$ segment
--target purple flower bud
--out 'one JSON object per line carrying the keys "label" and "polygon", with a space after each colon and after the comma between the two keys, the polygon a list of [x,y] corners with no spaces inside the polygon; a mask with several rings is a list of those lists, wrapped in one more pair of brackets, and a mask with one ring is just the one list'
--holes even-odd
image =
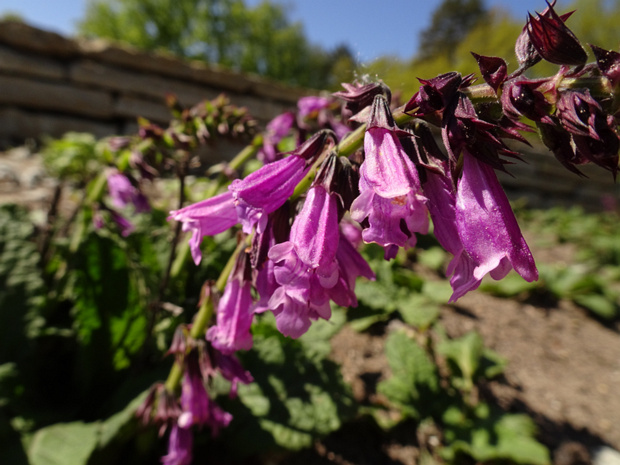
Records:
{"label": "purple flower bud", "polygon": [[587,160],[576,153],[573,144],[572,138],[570,134],[562,128],[557,118],[554,115],[550,123],[539,123],[537,124],[542,141],[552,152],[556,158],[563,166],[577,175],[584,176],[582,172],[577,169],[574,165],[587,163]]}
{"label": "purple flower bud", "polygon": [[109,212],[112,220],[116,224],[119,229],[122,236],[126,237],[134,231],[135,227],[132,223],[119,213],[115,211],[110,209]]}
{"label": "purple flower bud", "polygon": [[420,181],[415,167],[403,149],[397,135],[398,132],[393,122],[387,102],[383,96],[376,95],[364,141],[365,159],[360,169],[360,194],[351,204],[351,217],[362,224],[367,218],[368,224],[362,232],[365,242],[376,242],[386,248],[386,257],[392,257],[398,247],[413,247],[416,242],[415,232],[426,234],[428,227],[428,214],[425,204],[426,199],[421,193]]}
{"label": "purple flower bud", "polygon": [[222,297],[219,302],[217,312],[217,324],[208,329],[207,338],[213,345],[217,349],[224,353],[229,354],[238,350],[249,350],[252,346],[252,337],[250,330],[253,318],[251,289],[252,285],[249,253],[241,252],[227,283]]}
{"label": "purple flower bud", "polygon": [[501,98],[501,102],[505,115],[514,120],[518,120],[520,116],[524,116],[534,121],[540,121],[549,115],[552,106],[546,99],[544,94],[537,89],[546,84],[546,80],[530,80],[518,78],[505,83]]}
{"label": "purple flower bud", "polygon": [[192,237],[190,240],[190,244],[192,256],[197,266],[201,260],[200,245],[204,236],[209,236],[221,233],[238,223],[237,211],[233,199],[233,194],[230,192],[225,192],[216,196],[188,206],[179,210],[171,211],[168,219],[172,219],[183,222],[183,231],[192,231]]}
{"label": "purple flower bud", "polygon": [[174,333],[172,341],[169,349],[166,353],[166,355],[174,354],[177,359],[182,359],[185,355],[187,351],[188,346],[187,335],[187,327],[184,325],[179,325],[176,329]]}
{"label": "purple flower bud", "polygon": [[179,427],[176,423],[172,426],[169,437],[168,453],[160,459],[163,465],[191,465],[192,463],[193,434],[191,430]]}
{"label": "purple flower bud", "polygon": [[422,116],[436,112],[442,111],[452,100],[461,86],[466,82],[459,72],[449,72],[428,80],[422,79],[418,79],[422,85],[419,90],[409,101],[405,107],[405,112],[417,116]]}
{"label": "purple flower bud", "polygon": [[600,105],[591,95],[588,89],[572,89],[561,92],[556,103],[557,112],[556,113],[562,126],[571,134],[597,139],[598,136],[596,132],[595,121],[600,118],[604,118],[603,110]]}
{"label": "purple flower bud", "polygon": [[471,52],[477,62],[481,72],[482,76],[487,84],[493,88],[496,92],[506,79],[507,75],[507,64],[503,59],[498,57],[482,56],[475,53]]}
{"label": "purple flower bud", "polygon": [[573,12],[560,16],[554,11],[552,2],[543,13],[539,14],[535,18],[530,14],[526,25],[527,33],[532,45],[543,59],[552,63],[562,65],[583,65],[587,60],[587,53],[571,30],[565,25],[565,21]]}
{"label": "purple flower bud", "polygon": [[595,57],[596,57],[597,65],[602,74],[608,78],[611,82],[613,87],[616,87],[620,81],[620,53],[603,49],[594,45],[590,45]]}
{"label": "purple flower bud", "polygon": [[333,96],[337,97],[345,101],[345,109],[347,119],[363,110],[365,108],[371,105],[376,95],[384,95],[389,103],[391,99],[391,93],[389,88],[382,82],[375,82],[365,85],[358,83],[351,84],[345,83],[341,84],[346,90],[333,93]]}
{"label": "purple flower bud", "polygon": [[599,103],[591,96],[588,89],[562,91],[556,105],[558,118],[563,127],[571,134],[576,148],[576,154],[578,158],[584,158],[612,172],[615,178],[618,168],[618,152],[620,144],[616,130],[616,122],[613,116],[606,114]]}
{"label": "purple flower bud", "polygon": [[316,157],[321,154],[328,139],[333,137],[331,131],[321,131],[316,134],[287,157],[269,164],[265,165],[242,180],[235,180],[229,187],[234,199],[238,215],[243,227],[244,232],[248,234],[252,232],[252,228],[256,223],[258,233],[262,233],[266,227],[268,214],[278,209],[293,193],[295,188],[307,173]]}

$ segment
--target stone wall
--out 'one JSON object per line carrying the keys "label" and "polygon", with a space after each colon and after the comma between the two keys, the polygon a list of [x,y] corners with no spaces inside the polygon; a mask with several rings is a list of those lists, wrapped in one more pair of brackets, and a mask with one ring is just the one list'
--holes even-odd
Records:
{"label": "stone wall", "polygon": [[[298,98],[307,93],[303,90],[286,87],[253,77],[226,71],[195,62],[186,62],[169,56],[145,53],[97,40],[71,40],[54,33],[43,31],[20,23],[0,22],[0,146],[21,145],[29,138],[39,138],[43,135],[58,137],[68,131],[90,132],[99,137],[114,134],[131,134],[137,130],[136,117],[141,116],[164,125],[170,117],[163,98],[168,91],[176,94],[182,104],[189,106],[205,99],[211,99],[223,92],[229,96],[234,104],[247,107],[252,115],[264,123],[283,111],[294,107]],[[580,178],[562,167],[542,145],[524,154],[523,161],[507,167],[514,178],[500,173],[500,178],[511,199],[526,198],[532,206],[583,205],[588,209],[599,210],[611,203],[620,201],[620,189],[609,172],[594,166],[582,167],[588,178]],[[238,147],[219,147],[212,161],[235,153]]]}
{"label": "stone wall", "polygon": [[103,40],[73,40],[17,22],[0,22],[0,145],[19,145],[29,138],[39,138],[43,135],[58,137],[68,131],[90,132],[99,137],[115,134],[130,134],[137,130],[136,117],[140,116],[164,125],[170,118],[164,99],[167,92],[176,94],[181,104],[189,106],[225,93],[235,105],[247,107],[252,115],[264,123],[285,110],[291,108],[305,91],[288,87],[195,62],[187,62],[165,55],[140,52],[126,47],[115,46]]}

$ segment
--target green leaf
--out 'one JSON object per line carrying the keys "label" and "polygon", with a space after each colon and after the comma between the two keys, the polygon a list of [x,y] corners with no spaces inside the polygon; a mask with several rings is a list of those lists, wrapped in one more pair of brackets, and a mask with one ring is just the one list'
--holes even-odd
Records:
{"label": "green leaf", "polygon": [[444,265],[447,255],[444,249],[440,247],[434,246],[425,250],[423,249],[418,250],[416,255],[418,262],[427,267],[433,270],[438,271],[442,269]]}
{"label": "green leaf", "polygon": [[577,304],[591,311],[600,317],[607,319],[614,319],[617,315],[617,305],[605,295],[595,294],[574,295],[573,299]]}
{"label": "green leaf", "polygon": [[448,462],[455,462],[459,456],[465,454],[482,463],[507,460],[513,463],[527,465],[546,465],[550,463],[549,453],[545,446],[539,443],[535,438],[536,429],[533,420],[524,414],[508,414],[492,408],[481,402],[475,409],[471,410],[454,406],[447,410],[443,416],[444,424],[445,447],[441,450],[441,454]]}
{"label": "green leaf", "polygon": [[534,289],[539,285],[535,282],[530,283],[526,281],[519,275],[517,273],[511,272],[501,280],[497,281],[484,281],[479,288],[481,291],[505,298],[514,297],[525,292],[528,292]]}
{"label": "green leaf", "polygon": [[463,378],[464,384],[463,388],[467,391],[471,390],[474,384],[474,376],[480,365],[484,348],[484,344],[480,335],[476,332],[472,331],[459,338],[450,340],[446,340],[439,344],[438,348],[438,352],[446,356],[452,367],[457,368]]}
{"label": "green leaf", "polygon": [[39,430],[34,434],[26,451],[31,465],[85,465],[97,445],[99,424],[95,423],[72,422],[55,424]]}
{"label": "green leaf", "polygon": [[335,324],[327,322],[315,322],[308,333],[296,340],[284,337],[277,331],[272,313],[263,315],[253,326],[254,346],[252,350],[240,355],[243,365],[254,375],[255,383],[239,386],[239,398],[242,404],[232,403],[225,405],[235,418],[223,435],[235,445],[243,441],[244,449],[234,448],[241,456],[281,448],[294,450],[310,446],[316,438],[327,434],[339,428],[342,422],[354,414],[354,406],[349,387],[344,383],[338,366],[326,358],[329,354],[329,340],[345,320],[344,312],[338,309],[334,312]]}
{"label": "green leaf", "polygon": [[439,317],[440,311],[440,307],[430,299],[427,295],[417,294],[411,294],[411,295],[407,302],[401,302],[399,306],[399,312],[405,322],[411,325],[424,330],[429,327]]}
{"label": "green leaf", "polygon": [[439,381],[436,367],[422,348],[402,331],[391,333],[386,342],[385,351],[391,371],[391,377],[379,383],[377,389],[381,393],[387,397],[390,402],[401,408],[404,415],[416,418],[421,418],[432,408],[432,404],[441,399],[438,395],[439,389]]}

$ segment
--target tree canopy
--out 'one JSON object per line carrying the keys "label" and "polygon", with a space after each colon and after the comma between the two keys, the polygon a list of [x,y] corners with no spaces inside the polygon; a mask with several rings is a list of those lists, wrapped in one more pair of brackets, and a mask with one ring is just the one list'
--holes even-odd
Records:
{"label": "tree canopy", "polygon": [[265,1],[252,8],[246,6],[243,0],[89,0],[84,18],[78,25],[79,32],[85,36],[106,38],[127,43],[144,50],[164,50],[185,58],[202,60],[239,71],[254,73],[290,84],[318,88],[330,88],[338,84],[337,80],[350,76],[339,76],[345,63],[354,63],[353,55],[342,45],[331,53],[309,43],[304,34],[301,24],[291,22],[288,18],[286,9],[281,5]]}

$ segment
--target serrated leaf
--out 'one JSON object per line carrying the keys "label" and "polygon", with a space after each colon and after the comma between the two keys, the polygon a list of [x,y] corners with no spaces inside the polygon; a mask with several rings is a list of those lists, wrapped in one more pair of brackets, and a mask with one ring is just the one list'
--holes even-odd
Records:
{"label": "serrated leaf", "polygon": [[443,341],[438,347],[438,352],[444,355],[452,365],[458,369],[465,383],[464,388],[469,391],[473,386],[474,382],[474,376],[480,365],[484,348],[484,344],[482,339],[478,333],[472,331],[459,338]]}
{"label": "serrated leaf", "polygon": [[430,402],[434,400],[439,389],[439,381],[435,365],[428,357],[424,350],[413,340],[401,331],[390,334],[386,342],[385,352],[392,374],[388,379],[379,383],[377,389],[381,393],[387,397],[389,401],[399,406],[405,415],[417,418],[430,407]]}
{"label": "serrated leaf", "polygon": [[335,311],[336,324],[331,326],[326,322],[297,340],[284,337],[276,330],[273,315],[263,315],[253,327],[254,349],[240,355],[244,367],[254,375],[255,383],[239,386],[239,397],[245,409],[231,403],[229,407],[235,419],[226,433],[232,442],[237,441],[240,434],[244,439],[244,449],[238,451],[242,456],[275,448],[297,449],[310,446],[316,438],[338,429],[343,421],[353,414],[354,409],[350,391],[342,379],[338,365],[327,359],[329,340],[345,316],[343,311]]}
{"label": "serrated leaf", "polygon": [[402,317],[404,322],[421,329],[426,329],[439,317],[440,309],[438,305],[431,300],[428,296],[420,294],[412,294],[407,302],[401,302],[399,305],[399,312]]}

